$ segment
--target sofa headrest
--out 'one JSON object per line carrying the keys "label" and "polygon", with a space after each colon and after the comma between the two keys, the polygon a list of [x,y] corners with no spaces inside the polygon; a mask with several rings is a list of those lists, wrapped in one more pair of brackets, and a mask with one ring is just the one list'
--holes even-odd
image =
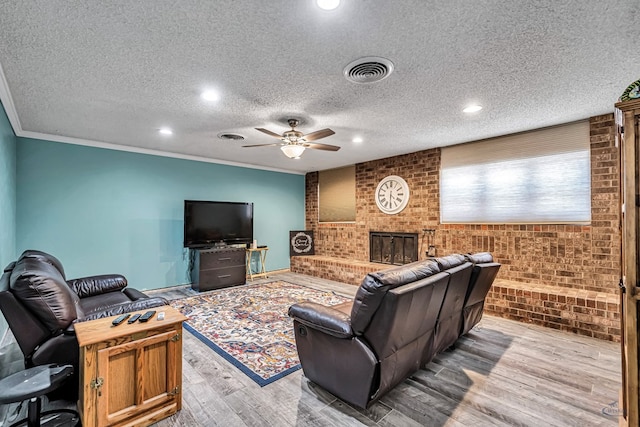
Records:
{"label": "sofa headrest", "polygon": [[387,291],[400,286],[423,279],[438,273],[440,270],[436,262],[432,260],[423,260],[377,272],[367,274],[359,287],[355,297],[351,313],[352,330],[358,335],[361,335],[369,324],[373,315],[379,307]]}
{"label": "sofa headrest", "polygon": [[465,258],[470,262],[475,263],[473,264],[484,263],[491,263],[493,262],[493,258],[490,252],[480,252],[478,253],[465,255]]}
{"label": "sofa headrest", "polygon": [[453,254],[447,256],[436,258],[435,262],[436,261],[441,271],[456,267],[466,262],[465,257],[459,254]]}
{"label": "sofa headrest", "polygon": [[383,285],[393,288],[404,285],[408,283],[417,281],[442,271],[437,264],[431,260],[423,260],[395,267],[377,272],[369,273],[376,281]]}
{"label": "sofa headrest", "polygon": [[54,256],[39,250],[30,250],[32,249],[24,251],[19,258],[36,258],[46,262],[52,265],[57,268],[57,270],[61,273],[62,277],[66,279],[64,269],[60,261]]}
{"label": "sofa headrest", "polygon": [[52,333],[65,329],[76,319],[83,316],[79,303],[79,297],[70,289],[58,268],[51,263],[37,256],[23,256],[16,263],[9,280],[9,285],[14,296],[46,326]]}

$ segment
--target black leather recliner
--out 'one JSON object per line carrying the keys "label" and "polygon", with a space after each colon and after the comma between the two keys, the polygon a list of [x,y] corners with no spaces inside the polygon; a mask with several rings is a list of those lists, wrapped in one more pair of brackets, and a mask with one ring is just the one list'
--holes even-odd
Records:
{"label": "black leather recliner", "polygon": [[[8,265],[0,279],[0,308],[24,356],[25,367],[55,363],[60,364],[72,364],[77,374],[79,350],[73,323],[86,321],[161,306],[169,304],[164,298],[151,298],[136,289],[127,288],[127,281],[122,275],[102,275],[66,280],[63,267],[59,260],[53,256],[40,251],[28,250],[21,255],[18,260]],[[73,386],[77,390],[77,380]]]}
{"label": "black leather recliner", "polygon": [[342,399],[364,409],[420,367],[425,350],[432,347],[435,328],[440,307],[446,291],[449,275],[441,271],[435,261],[426,260],[367,275],[358,290],[349,315],[343,307],[333,308],[310,302],[292,305],[288,314],[293,318],[297,349],[305,376]]}
{"label": "black leather recliner", "polygon": [[359,287],[353,302],[332,306],[325,306],[311,302],[295,304],[289,308],[289,316],[293,318],[296,344],[304,375],[311,381],[321,386],[341,399],[358,407],[366,408],[431,360],[435,354],[451,346],[459,338],[464,322],[464,310],[469,288],[478,282],[471,283],[474,264],[463,256],[457,254],[431,260],[420,261],[367,275]]}

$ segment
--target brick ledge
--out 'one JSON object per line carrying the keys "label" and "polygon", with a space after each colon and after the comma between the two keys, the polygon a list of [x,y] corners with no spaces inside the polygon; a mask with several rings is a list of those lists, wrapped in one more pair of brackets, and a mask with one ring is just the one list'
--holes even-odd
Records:
{"label": "brick ledge", "polygon": [[[526,323],[530,323],[605,340],[620,342],[619,296],[614,293],[599,292],[539,283],[528,283],[497,278],[485,299],[485,313]],[[358,286],[367,273],[392,268],[392,265],[367,262],[320,255],[290,257],[290,268],[292,272],[304,274]]]}
{"label": "brick ledge", "polygon": [[395,266],[392,265],[368,262],[321,255],[308,255],[306,256],[294,256],[290,258],[290,269],[292,272],[314,276],[349,284],[359,286],[366,274],[371,272],[384,270]]}
{"label": "brick ledge", "polygon": [[538,283],[528,283],[496,279],[485,300],[485,312],[491,314],[519,321],[571,332],[591,337],[613,341],[620,341],[619,296],[614,293],[599,292]]}

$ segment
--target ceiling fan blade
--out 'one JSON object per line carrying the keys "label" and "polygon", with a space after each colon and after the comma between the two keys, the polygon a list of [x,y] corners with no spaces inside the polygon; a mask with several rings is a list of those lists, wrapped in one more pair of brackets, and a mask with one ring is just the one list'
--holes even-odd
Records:
{"label": "ceiling fan blade", "polygon": [[332,135],[336,133],[332,130],[328,128],[313,132],[303,136],[301,137],[306,141],[312,141],[327,137]]}
{"label": "ceiling fan blade", "polygon": [[318,143],[304,143],[304,146],[308,148],[329,151],[338,151],[341,147],[333,145]]}
{"label": "ceiling fan blade", "polygon": [[276,138],[281,139],[283,138],[282,135],[277,134],[273,132],[263,128],[255,128],[255,129],[268,135]]}
{"label": "ceiling fan blade", "polygon": [[243,148],[259,147],[270,146],[279,146],[284,144],[278,143],[273,143],[271,144],[265,144],[249,145],[245,145],[241,147]]}

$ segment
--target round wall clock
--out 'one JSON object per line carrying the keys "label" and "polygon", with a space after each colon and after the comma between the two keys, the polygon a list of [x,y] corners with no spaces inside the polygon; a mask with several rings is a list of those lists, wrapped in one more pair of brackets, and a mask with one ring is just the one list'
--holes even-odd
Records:
{"label": "round wall clock", "polygon": [[375,192],[375,200],[378,207],[381,211],[387,214],[396,214],[402,211],[407,206],[409,199],[409,187],[407,183],[402,177],[391,175],[382,179],[378,185]]}

